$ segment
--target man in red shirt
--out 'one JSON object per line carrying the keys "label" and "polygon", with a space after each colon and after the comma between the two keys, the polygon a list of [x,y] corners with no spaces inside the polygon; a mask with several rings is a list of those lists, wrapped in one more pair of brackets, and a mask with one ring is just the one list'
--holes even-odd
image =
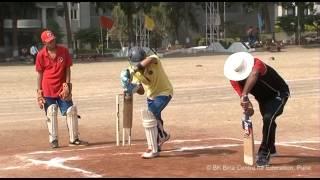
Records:
{"label": "man in red shirt", "polygon": [[276,153],[275,143],[276,125],[275,121],[278,116],[282,114],[285,105],[290,94],[289,87],[283,79],[274,69],[263,62],[259,58],[254,58],[251,54],[244,52],[238,52],[229,56],[224,65],[224,75],[230,80],[231,84],[240,97],[240,104],[244,112],[252,116],[254,112],[252,104],[248,98],[249,93],[253,95],[258,102],[260,112],[262,116],[263,124],[263,131],[262,129],[263,137],[258,153],[258,157],[256,162],[257,166],[268,166],[269,164],[270,156],[275,155]]}
{"label": "man in red shirt", "polygon": [[69,67],[72,66],[72,60],[67,48],[56,44],[55,37],[51,31],[47,30],[41,33],[41,39],[44,45],[37,55],[35,66],[37,73],[38,71],[37,87],[37,99],[39,107],[42,109],[44,108],[47,119],[47,124],[49,132],[49,141],[53,149],[59,147],[58,140],[58,132],[57,109],[59,108],[62,115],[66,117],[70,140],[68,145],[87,145],[88,143],[79,139],[78,126],[78,120],[77,107],[73,104],[71,91],[72,87],[70,76],[71,72]]}

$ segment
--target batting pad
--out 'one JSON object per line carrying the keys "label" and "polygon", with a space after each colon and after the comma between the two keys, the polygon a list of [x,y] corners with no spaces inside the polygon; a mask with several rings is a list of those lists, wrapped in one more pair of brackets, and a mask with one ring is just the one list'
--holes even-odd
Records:
{"label": "batting pad", "polygon": [[58,108],[56,104],[53,104],[49,106],[47,110],[47,125],[49,132],[49,141],[50,143],[58,138],[58,129],[57,114],[57,110]]}
{"label": "batting pad", "polygon": [[69,134],[70,142],[74,142],[77,138],[78,140],[78,123],[77,108],[74,104],[73,106],[69,107],[66,114],[66,120]]}
{"label": "batting pad", "polygon": [[151,112],[147,110],[142,110],[142,116],[143,126],[145,129],[146,137],[148,145],[148,148],[152,150],[154,153],[158,152],[158,145],[157,140],[158,134],[157,121],[152,112]]}

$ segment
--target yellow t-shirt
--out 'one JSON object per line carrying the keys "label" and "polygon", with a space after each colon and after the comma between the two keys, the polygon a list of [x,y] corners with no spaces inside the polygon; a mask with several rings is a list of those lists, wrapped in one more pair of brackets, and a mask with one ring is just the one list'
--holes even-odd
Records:
{"label": "yellow t-shirt", "polygon": [[[156,55],[152,55],[148,57],[152,57],[156,59],[156,61],[154,61],[147,67],[145,69],[143,73],[139,72],[134,73],[132,80],[133,83],[141,83],[143,87],[144,88],[148,98],[153,99],[157,96],[164,95],[164,96],[173,95],[173,88],[164,70],[160,60],[158,56]],[[133,72],[133,69],[130,65],[129,70],[131,72]]]}

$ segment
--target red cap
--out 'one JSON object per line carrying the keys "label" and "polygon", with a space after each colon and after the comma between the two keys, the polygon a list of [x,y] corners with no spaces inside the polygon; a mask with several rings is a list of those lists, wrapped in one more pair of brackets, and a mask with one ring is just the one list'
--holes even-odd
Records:
{"label": "red cap", "polygon": [[47,43],[55,39],[55,37],[53,33],[51,31],[47,30],[43,32],[42,32],[41,36],[42,42],[46,42]]}

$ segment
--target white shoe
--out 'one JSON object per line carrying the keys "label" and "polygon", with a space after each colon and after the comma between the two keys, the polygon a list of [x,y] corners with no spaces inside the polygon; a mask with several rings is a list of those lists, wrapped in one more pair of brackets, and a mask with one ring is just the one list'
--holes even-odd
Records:
{"label": "white shoe", "polygon": [[85,146],[89,145],[89,143],[85,141],[77,139],[73,142],[69,142],[69,146]]}
{"label": "white shoe", "polygon": [[155,152],[155,153],[151,151],[153,150],[149,149],[147,151],[143,153],[141,157],[145,159],[149,159],[154,158],[159,156],[161,154],[159,152]]}

